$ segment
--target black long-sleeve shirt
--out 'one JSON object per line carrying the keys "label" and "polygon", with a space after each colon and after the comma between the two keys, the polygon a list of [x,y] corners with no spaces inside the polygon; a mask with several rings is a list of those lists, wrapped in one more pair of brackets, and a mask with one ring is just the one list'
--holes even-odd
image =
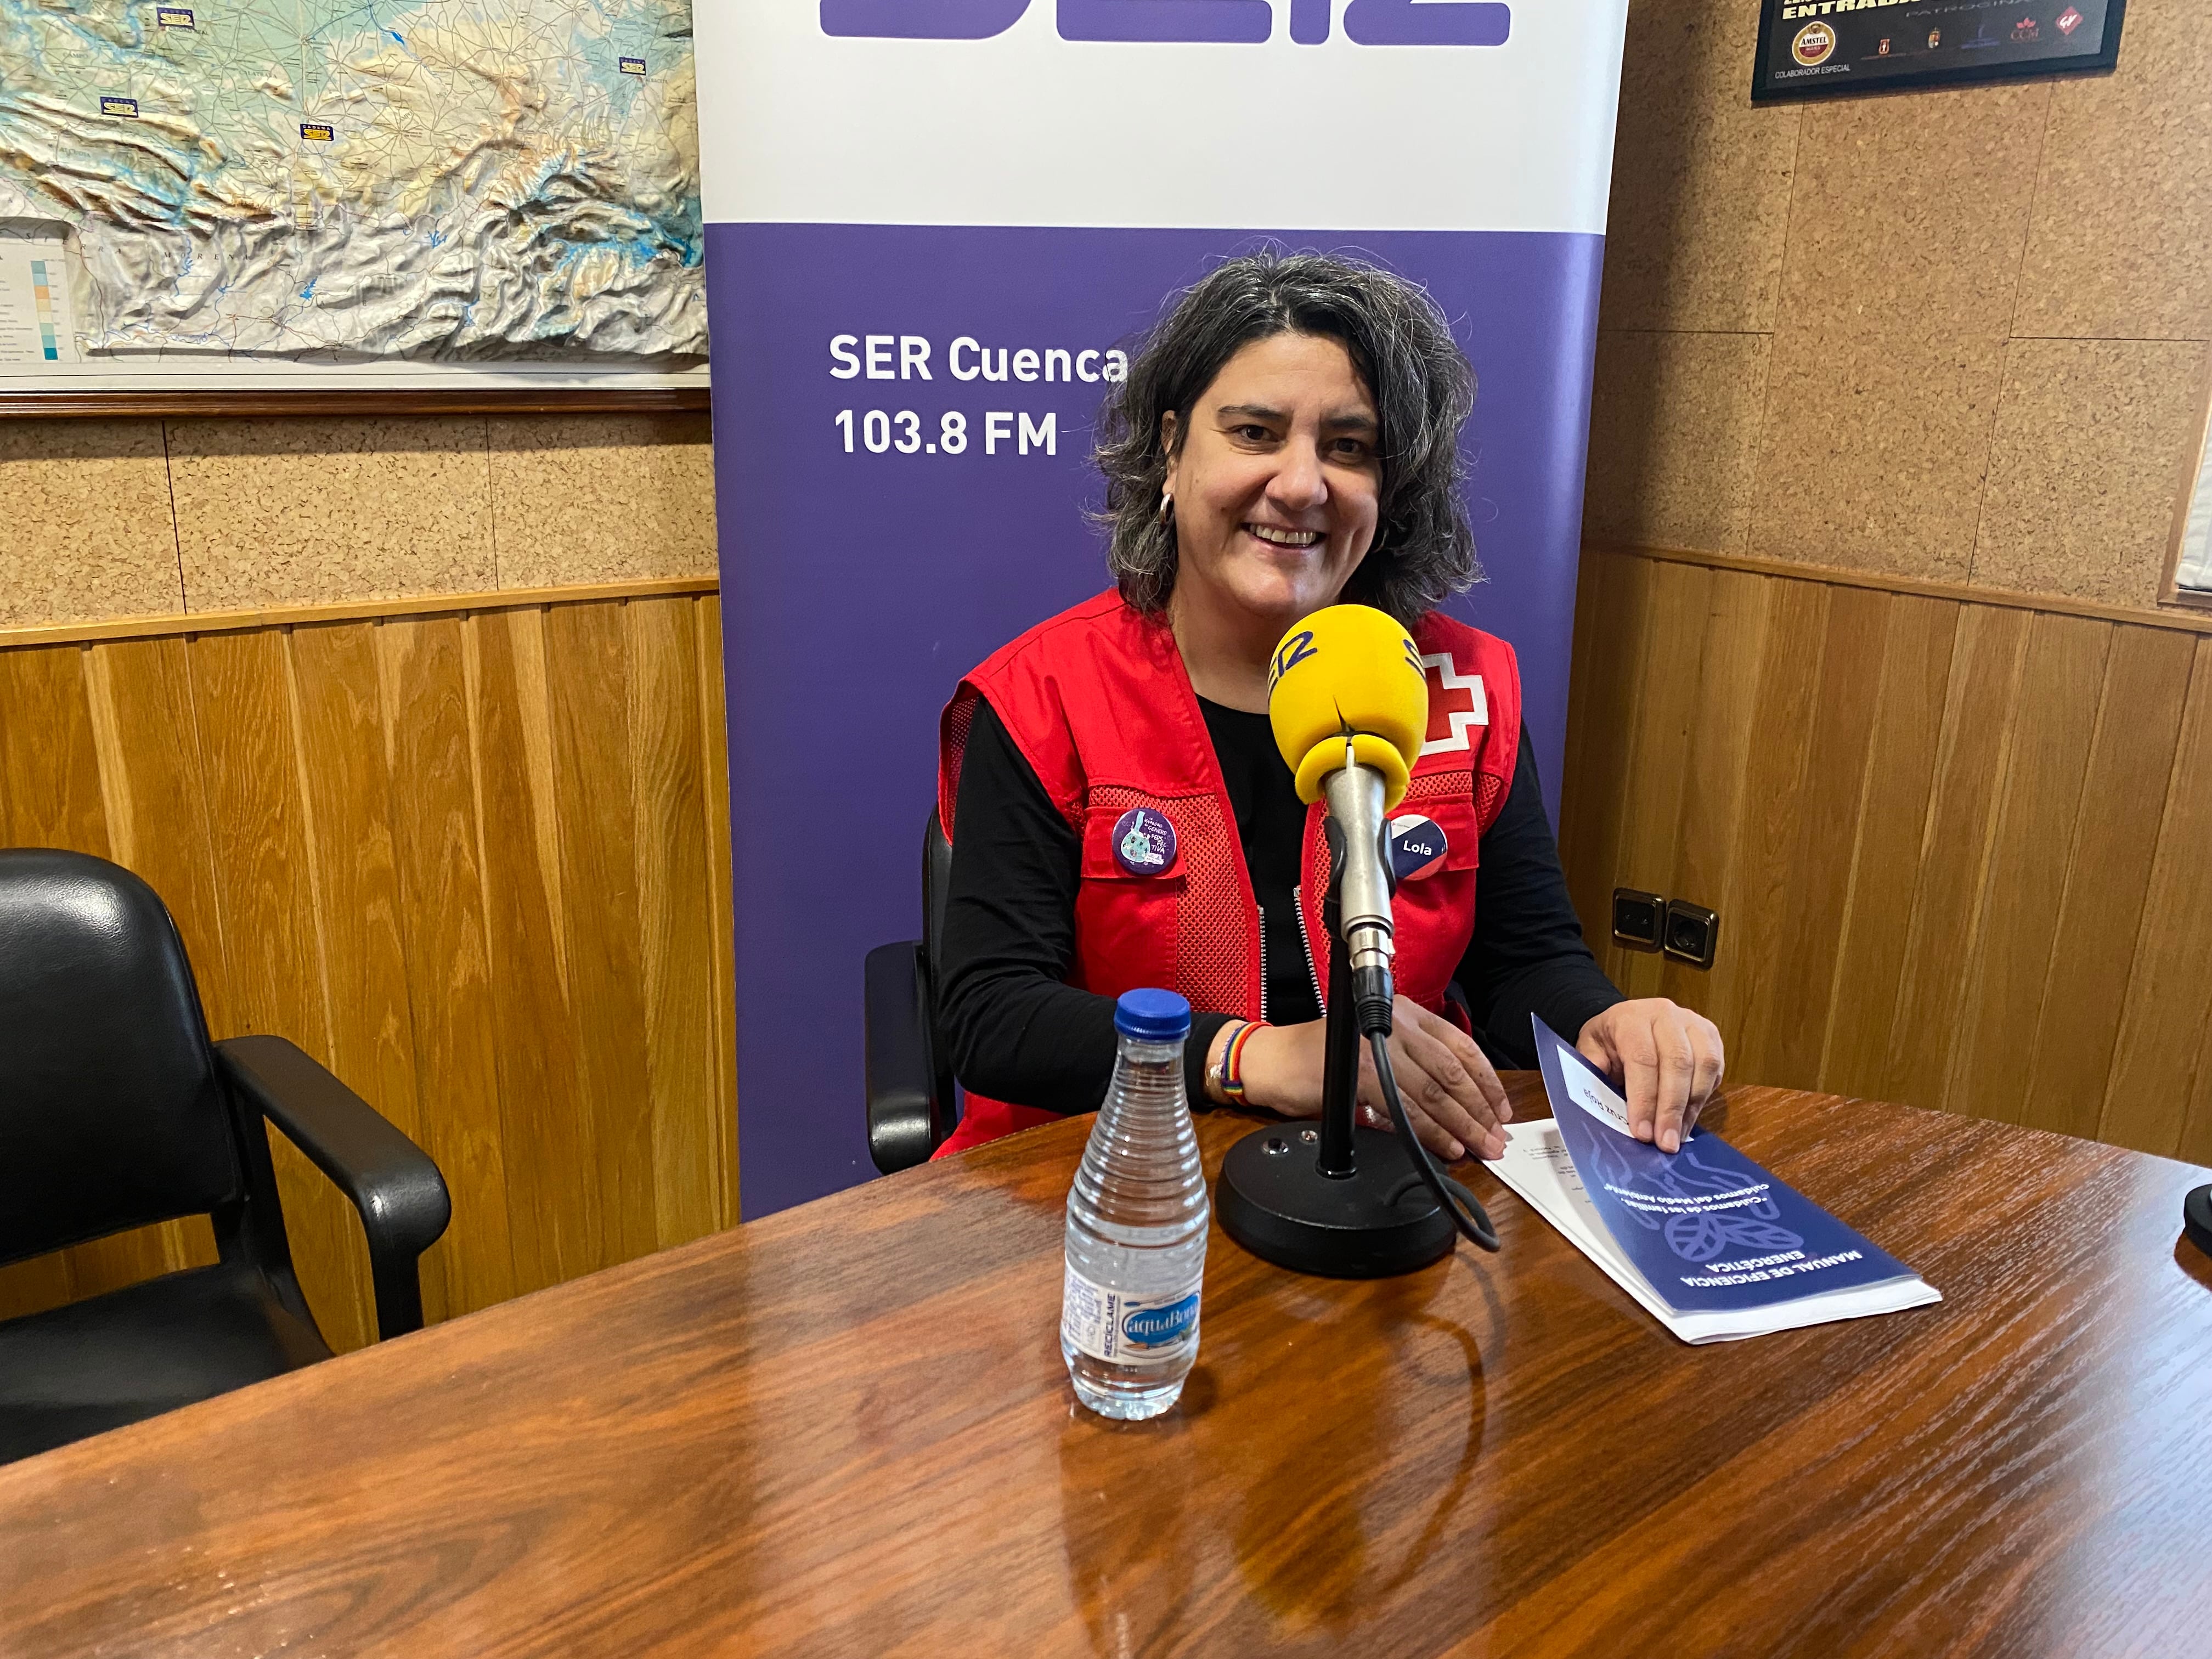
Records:
{"label": "black long-sleeve shirt", "polygon": [[[977,706],[963,761],[956,809],[957,836],[943,932],[939,1015],[955,1072],[963,1085],[992,1097],[1068,1113],[1095,1109],[1103,1100],[1116,1054],[1113,1001],[1064,983],[1074,955],[1074,906],[1079,884],[1080,842],[987,702]],[[1590,1017],[1623,999],[1590,955],[1569,898],[1525,729],[1508,801],[1481,841],[1475,932],[1455,976],[1468,1000],[1483,1048],[1500,1065],[1532,1065],[1531,1012],[1571,1039]],[[1306,811],[1263,714],[1240,711],[1199,700],[1226,784],[1265,935],[1270,1023],[1287,1025],[1322,1016],[1293,903]],[[1203,1060],[1228,1012],[1195,1010],[1186,1060],[1190,1099],[1204,1104]]]}

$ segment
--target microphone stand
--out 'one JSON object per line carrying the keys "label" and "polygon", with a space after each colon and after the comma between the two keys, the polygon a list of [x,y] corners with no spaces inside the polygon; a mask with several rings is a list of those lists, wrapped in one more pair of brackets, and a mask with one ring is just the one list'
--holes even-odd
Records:
{"label": "microphone stand", "polygon": [[1333,1180],[1353,1177],[1357,1172],[1355,1121],[1362,1039],[1358,1026],[1348,947],[1342,934],[1340,892],[1341,832],[1333,818],[1323,820],[1331,857],[1332,879],[1322,906],[1323,928],[1329,940],[1328,1005],[1326,1014],[1323,1095],[1318,1173]]}
{"label": "microphone stand", "polygon": [[1390,1133],[1356,1127],[1355,1117],[1362,1043],[1351,957],[1341,927],[1341,885],[1346,860],[1342,830],[1333,817],[1323,821],[1331,859],[1331,879],[1322,910],[1329,957],[1322,1113],[1318,1127],[1299,1121],[1264,1127],[1239,1140],[1225,1156],[1217,1188],[1217,1214],[1229,1237],[1261,1259],[1297,1272],[1338,1278],[1381,1278],[1415,1271],[1453,1250],[1458,1231]]}

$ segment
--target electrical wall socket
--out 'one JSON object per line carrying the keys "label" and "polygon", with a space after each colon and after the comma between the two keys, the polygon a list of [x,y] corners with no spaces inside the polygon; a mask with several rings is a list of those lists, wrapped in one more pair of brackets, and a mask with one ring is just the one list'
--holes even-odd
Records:
{"label": "electrical wall socket", "polygon": [[1656,951],[1702,969],[1710,969],[1717,956],[1718,922],[1717,913],[1707,908],[1639,890],[1617,886],[1613,896],[1612,933],[1614,942],[1635,951]]}
{"label": "electrical wall socket", "polygon": [[1613,936],[1615,941],[1632,949],[1656,951],[1662,947],[1666,901],[1663,896],[1626,888],[1615,888],[1613,901]]}
{"label": "electrical wall socket", "polygon": [[1664,950],[1667,956],[1702,969],[1711,968],[1717,953],[1718,917],[1714,910],[1674,898],[1666,906]]}

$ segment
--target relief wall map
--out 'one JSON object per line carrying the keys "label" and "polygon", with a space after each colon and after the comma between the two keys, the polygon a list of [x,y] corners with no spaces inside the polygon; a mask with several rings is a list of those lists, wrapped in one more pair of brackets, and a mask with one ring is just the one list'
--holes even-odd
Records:
{"label": "relief wall map", "polygon": [[687,0],[0,0],[0,218],[8,234],[66,239],[75,343],[82,353],[254,354],[337,360],[395,357],[484,362],[583,354],[605,362],[700,358],[707,348],[693,60]]}

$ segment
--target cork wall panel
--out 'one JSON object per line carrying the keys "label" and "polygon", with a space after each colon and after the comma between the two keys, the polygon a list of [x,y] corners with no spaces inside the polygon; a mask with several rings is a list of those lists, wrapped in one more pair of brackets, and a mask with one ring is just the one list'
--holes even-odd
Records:
{"label": "cork wall panel", "polygon": [[1801,111],[1796,106],[1754,110],[1741,94],[1757,39],[1757,9],[1750,6],[1715,6],[1707,0],[1643,0],[1630,11],[1623,62],[1601,318],[1605,328],[1763,331],[1773,328]]}
{"label": "cork wall panel", "polygon": [[0,520],[37,529],[0,543],[0,628],[224,611],[703,575],[715,568],[711,450],[707,416],[661,416],[337,417],[321,419],[21,420],[0,422]]}
{"label": "cork wall panel", "polygon": [[168,422],[175,516],[189,609],[219,610],[445,592],[481,592],[497,586],[484,420],[478,416],[256,420],[183,419]]}
{"label": "cork wall panel", "polygon": [[2180,342],[2020,339],[2009,343],[1973,563],[1974,580],[1990,586],[2149,606],[2155,603],[2176,503],[2179,472],[2137,464],[2139,458],[2171,453],[2172,434],[2186,429],[2203,406],[2207,360],[2203,345]]}
{"label": "cork wall panel", "polygon": [[2212,333],[2212,36],[2201,6],[2182,0],[2130,0],[2118,65],[2112,75],[2055,85],[2014,327],[2021,336],[2201,340]]}
{"label": "cork wall panel", "polygon": [[1599,333],[1593,395],[1591,445],[1608,463],[1589,476],[1584,523],[1592,536],[1646,544],[1740,551],[1745,543],[1751,509],[1752,478],[1768,374],[1769,337],[1761,334],[1604,330]]}
{"label": "cork wall panel", "polygon": [[1800,134],[1790,228],[1754,499],[1753,551],[1820,563],[1927,577],[1964,578],[1970,568],[1980,495],[2048,89],[2033,86],[1810,106]]}
{"label": "cork wall panel", "polygon": [[489,431],[500,586],[515,588],[707,574],[715,568],[711,457],[706,416],[584,416],[490,420]]}
{"label": "cork wall panel", "polygon": [[[737,1217],[726,816],[715,601],[685,595],[0,651],[0,842],[78,847],[140,869],[177,913],[216,1036],[272,1030],[301,1043],[432,1153],[454,1197],[452,1227],[423,1262],[425,1312],[434,1321],[735,1224]],[[310,1306],[335,1347],[358,1348],[373,1336],[373,1300],[358,1223],[330,1183],[280,1139],[274,1146],[289,1235]],[[211,1235],[203,1222],[175,1224],[0,1269],[0,1319],[209,1258]]]}
{"label": "cork wall panel", "polygon": [[12,531],[0,540],[0,624],[171,613],[182,608],[177,544],[169,504],[161,422],[161,421],[0,422],[0,518]]}
{"label": "cork wall panel", "polygon": [[2007,338],[2050,92],[2048,83],[1846,100],[1808,106],[1800,137],[1778,331],[1845,339],[1859,337]]}
{"label": "cork wall panel", "polygon": [[1790,328],[1775,337],[1750,520],[1749,551],[1765,556],[1927,579],[1964,580],[1969,575],[1986,459],[2002,371],[2004,343],[1998,340],[1838,334]]}

